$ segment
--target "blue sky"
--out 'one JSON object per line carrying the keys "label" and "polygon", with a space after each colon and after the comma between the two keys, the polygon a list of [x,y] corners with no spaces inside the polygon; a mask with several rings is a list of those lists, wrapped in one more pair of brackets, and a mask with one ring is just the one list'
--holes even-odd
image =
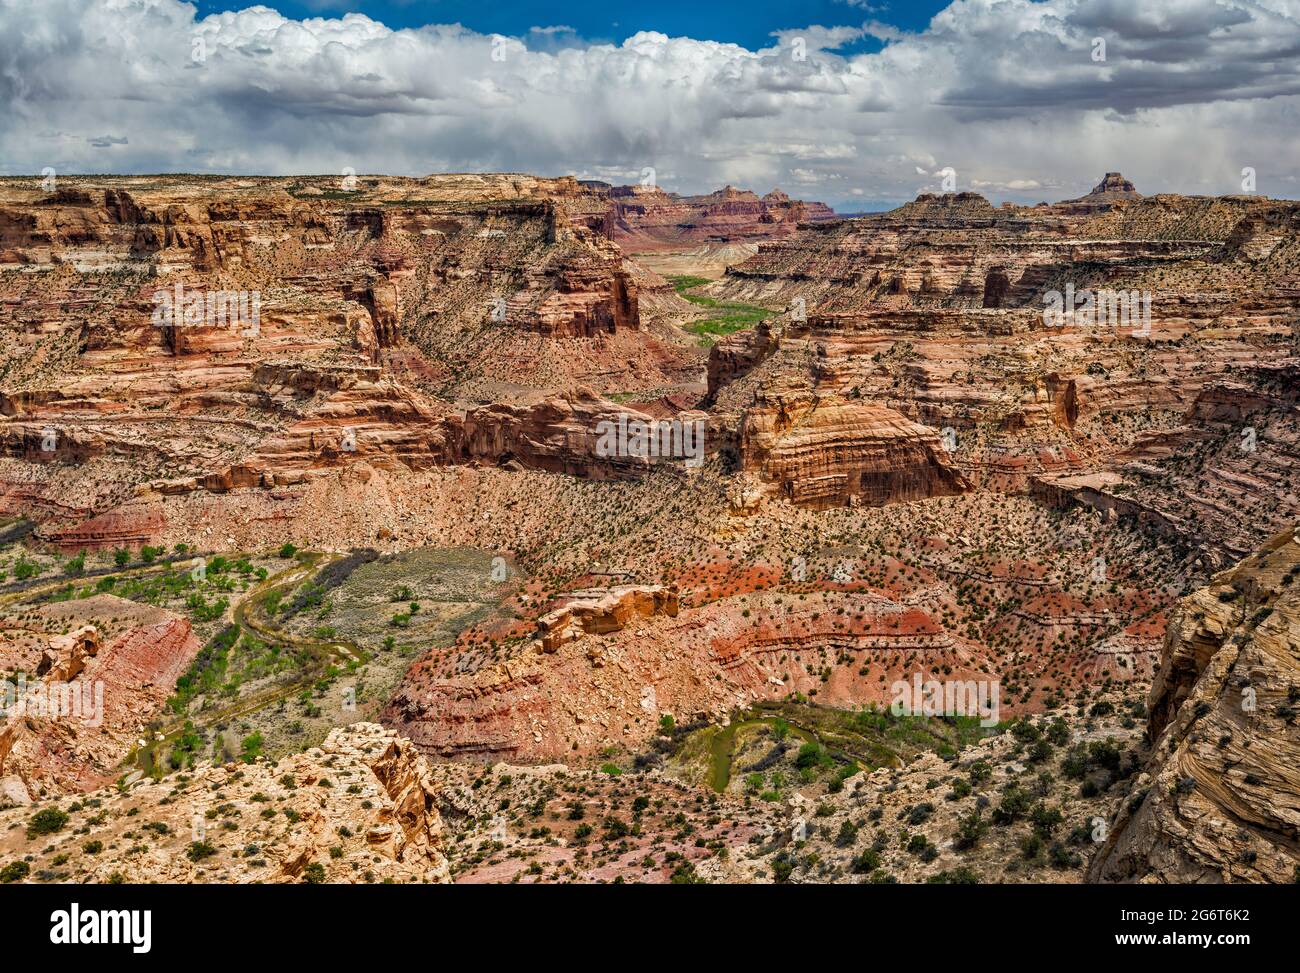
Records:
{"label": "blue sky", "polygon": [[[924,28],[934,14],[949,4],[938,0],[853,0],[752,0],[748,2],[714,2],[710,0],[615,0],[597,3],[544,0],[307,0],[267,0],[265,4],[294,19],[323,16],[336,17],[347,11],[360,12],[393,28],[458,23],[479,32],[524,36],[533,27],[572,26],[579,40],[620,42],[640,30],[652,30],[672,36],[737,43],[752,50],[771,45],[773,31],[801,28],[813,23],[828,26],[877,20],[914,33]],[[251,4],[200,0],[195,4],[201,15],[246,7]],[[865,38],[845,46],[844,51],[878,51],[881,42]]]}

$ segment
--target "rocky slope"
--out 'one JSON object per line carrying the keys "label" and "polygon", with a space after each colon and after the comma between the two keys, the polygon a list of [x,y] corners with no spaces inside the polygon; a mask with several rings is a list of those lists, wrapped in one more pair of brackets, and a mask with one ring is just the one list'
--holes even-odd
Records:
{"label": "rocky slope", "polygon": [[1151,689],[1148,734],[1153,746],[1151,758],[1138,775],[1111,837],[1089,870],[1096,881],[1187,882],[1293,882],[1300,873],[1300,729],[1295,722],[1300,691],[1300,535],[1290,529],[1233,568],[1214,577],[1210,585],[1184,599],[1171,614],[1161,665]]}
{"label": "rocky slope", "polygon": [[[1086,865],[1098,851],[1142,751],[1133,702],[1110,695],[1088,705],[1065,707],[948,755],[926,752],[902,766],[865,770],[842,779],[842,787],[816,779],[786,796],[778,823],[765,829],[762,840],[725,857],[716,855],[695,869],[707,881],[724,882],[993,884],[998,883],[1076,883],[1086,880]],[[770,736],[754,740],[751,756],[759,756],[773,742]],[[737,781],[732,786],[742,793],[747,784]],[[797,774],[796,763],[780,765]]]}
{"label": "rocky slope", "polygon": [[[370,179],[344,190],[327,180],[66,179],[55,194],[18,179],[0,184],[1,264],[9,268],[0,299],[0,511],[38,516],[71,545],[147,542],[160,526],[157,504],[114,513],[139,488],[158,493],[286,486],[360,458],[386,469],[417,469],[441,463],[528,461],[545,453],[565,453],[566,430],[536,426],[563,422],[565,405],[541,404],[549,393],[581,391],[588,411],[617,412],[596,394],[635,382],[654,387],[694,381],[700,356],[673,332],[642,330],[634,275],[588,217],[603,204],[571,180],[450,176],[416,180]],[[587,460],[540,459],[543,466],[576,470]],[[500,425],[534,430],[525,441]]]}
{"label": "rocky slope", "polygon": [[333,732],[322,746],[277,762],[202,766],[188,774],[159,781],[143,779],[73,801],[65,800],[0,812],[0,853],[7,862],[22,862],[27,881],[166,883],[337,882],[447,882],[446,832],[438,808],[438,787],[423,757],[406,741],[374,724],[361,723]]}
{"label": "rocky slope", "polygon": [[[1139,701],[1112,693],[1093,702],[1066,707],[955,749],[920,732],[920,750],[892,765],[859,767],[843,748],[857,745],[840,736],[835,747],[808,743],[777,718],[746,720],[723,730],[733,732],[731,780],[718,790],[694,778],[695,738],[712,730],[674,730],[658,735],[632,766],[607,764],[598,771],[558,764],[443,764],[437,768],[454,878],[459,883],[729,882],[733,883],[1080,882],[1142,756]],[[878,710],[844,714],[843,724],[869,734],[884,726],[906,734],[903,725]]]}
{"label": "rocky slope", "polygon": [[[64,603],[43,607],[34,612],[0,618],[0,668],[13,675],[0,688],[6,694],[4,720],[0,725],[0,791],[6,799],[24,804],[45,796],[87,791],[102,787],[119,776],[121,763],[144,732],[144,725],[156,716],[201,647],[188,618],[101,593],[70,606]],[[33,660],[33,647],[42,646],[39,659]]]}

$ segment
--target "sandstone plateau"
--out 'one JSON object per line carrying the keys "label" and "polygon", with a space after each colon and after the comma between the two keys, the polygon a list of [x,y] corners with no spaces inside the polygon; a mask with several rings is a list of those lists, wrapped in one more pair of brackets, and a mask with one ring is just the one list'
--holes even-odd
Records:
{"label": "sandstone plateau", "polygon": [[611,238],[629,252],[677,249],[702,243],[732,243],[785,237],[795,233],[800,222],[816,222],[835,219],[835,213],[823,203],[794,200],[778,188],[763,196],[727,186],[711,194],[685,197],[666,192],[654,186],[610,186],[587,182],[588,187],[607,194],[611,204],[607,219]]}

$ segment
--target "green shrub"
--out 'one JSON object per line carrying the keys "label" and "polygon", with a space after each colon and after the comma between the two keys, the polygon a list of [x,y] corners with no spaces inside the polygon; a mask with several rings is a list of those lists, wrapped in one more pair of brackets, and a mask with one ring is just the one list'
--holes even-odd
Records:
{"label": "green shrub", "polygon": [[241,759],[246,763],[252,763],[261,755],[264,742],[263,735],[259,732],[255,732],[243,738],[241,752]]}
{"label": "green shrub", "polygon": [[61,830],[66,824],[68,820],[68,814],[55,807],[50,807],[36,812],[29,820],[27,828],[27,837],[31,839],[37,836],[55,833]]}
{"label": "green shrub", "polygon": [[950,884],[971,885],[980,884],[978,876],[970,867],[964,865],[950,871],[941,871],[927,879],[927,884]]}
{"label": "green shrub", "polygon": [[772,860],[772,867],[774,880],[778,883],[784,883],[788,881],[795,867],[794,863],[788,856],[780,855]]}
{"label": "green shrub", "polygon": [[982,812],[978,807],[968,814],[959,816],[957,833],[953,846],[959,850],[964,850],[975,847],[987,829],[988,825],[983,819]]}
{"label": "green shrub", "polygon": [[216,848],[206,841],[193,841],[188,847],[186,853],[186,857],[192,862],[196,863],[204,859],[212,856],[216,854]]}
{"label": "green shrub", "polygon": [[796,767],[802,770],[812,768],[826,759],[825,749],[819,744],[814,742],[803,743],[798,752],[795,761]]}
{"label": "green shrub", "polygon": [[1030,795],[1017,786],[1013,786],[1006,789],[998,806],[993,812],[992,817],[995,823],[1002,825],[1010,824],[1026,813],[1030,806]]}
{"label": "green shrub", "polygon": [[841,823],[841,825],[835,839],[835,846],[843,848],[853,845],[856,840],[859,828],[847,819]]}
{"label": "green shrub", "polygon": [[876,871],[880,866],[881,859],[879,854],[876,850],[869,848],[864,850],[852,859],[850,866],[852,873],[866,874]]}

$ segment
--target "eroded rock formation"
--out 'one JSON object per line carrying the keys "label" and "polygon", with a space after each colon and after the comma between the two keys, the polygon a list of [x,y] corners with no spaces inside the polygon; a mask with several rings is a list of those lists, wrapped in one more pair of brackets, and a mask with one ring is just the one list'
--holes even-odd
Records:
{"label": "eroded rock formation", "polygon": [[751,471],[793,504],[818,508],[857,503],[879,505],[958,493],[970,488],[962,474],[948,463],[938,430],[926,428],[883,406],[800,390],[781,393],[760,393],[753,407],[746,412],[741,428],[741,461],[743,469]]}
{"label": "eroded rock formation", "polygon": [[69,176],[55,195],[19,179],[0,184],[0,263],[26,272],[8,276],[0,301],[0,513],[36,516],[45,536],[71,548],[146,544],[165,528],[164,516],[148,497],[291,487],[359,460],[392,472],[460,462],[515,462],[579,473],[597,466],[578,452],[566,459],[566,437],[590,438],[565,411],[576,389],[580,411],[613,410],[598,394],[628,379],[671,385],[702,368],[699,353],[640,329],[637,282],[596,219],[609,203],[572,180],[506,175],[364,180],[347,194],[324,180],[79,180]]}
{"label": "eroded rock formation", "polygon": [[677,590],[660,586],[621,586],[608,589],[575,592],[562,598],[564,604],[539,618],[537,624],[538,648],[543,652],[553,653],[564,643],[578,639],[585,635],[606,635],[620,631],[637,618],[658,615],[676,616],[680,607]]}
{"label": "eroded rock formation", "polygon": [[1300,868],[1300,727],[1295,716],[1300,699],[1300,541],[1290,529],[1233,568],[1214,577],[1212,584],[1183,600],[1171,614],[1161,665],[1150,692],[1148,734],[1154,749],[1089,873],[1092,880],[1151,882],[1294,882]]}
{"label": "eroded rock formation", "polygon": [[[995,208],[976,194],[927,195],[890,213],[805,227],[795,236],[767,242],[705,291],[712,297],[786,308],[766,329],[719,340],[710,353],[709,400],[720,420],[743,430],[771,422],[771,399],[787,389],[891,410],[931,430],[948,430],[951,464],[974,488],[1027,493],[1055,504],[1078,503],[1135,520],[1198,552],[1211,567],[1231,563],[1300,513],[1300,496],[1280,485],[1295,480],[1300,411],[1288,377],[1297,357],[1300,229],[1297,205],[1254,197],[1143,196],[1113,172],[1087,197],[1048,206]],[[1107,311],[1056,320],[1046,310],[1068,293]]]}

